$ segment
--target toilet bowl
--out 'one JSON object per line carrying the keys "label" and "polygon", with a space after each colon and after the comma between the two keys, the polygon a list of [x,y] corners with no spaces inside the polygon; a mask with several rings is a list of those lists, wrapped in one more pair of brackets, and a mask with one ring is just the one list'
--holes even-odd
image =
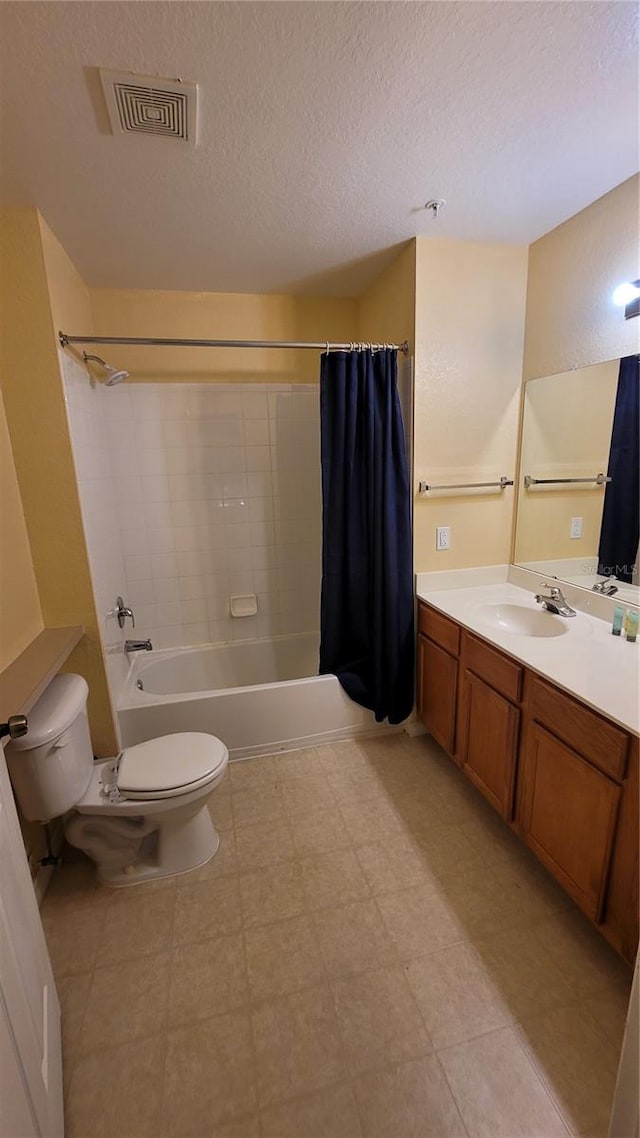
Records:
{"label": "toilet bowl", "polygon": [[185,873],[208,862],[214,855],[220,842],[207,806],[208,797],[224,775],[228,762],[228,749],[216,736],[197,732],[168,735],[127,748],[116,758],[97,763],[93,760],[86,713],[87,685],[81,676],[68,675],[55,677],[30,713],[28,734],[8,745],[6,753],[11,780],[25,818],[42,822],[64,814],[66,840],[86,853],[96,863],[98,881],[112,887],[125,887],[144,881]]}

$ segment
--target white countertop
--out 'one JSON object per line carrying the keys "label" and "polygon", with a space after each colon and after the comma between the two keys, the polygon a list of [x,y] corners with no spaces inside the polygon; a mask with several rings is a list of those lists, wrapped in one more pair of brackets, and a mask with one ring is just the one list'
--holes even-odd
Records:
{"label": "white countertop", "polygon": [[420,574],[417,583],[418,597],[521,663],[634,734],[640,734],[639,690],[640,672],[640,636],[635,643],[627,642],[624,636],[614,637],[611,633],[611,622],[580,611],[572,618],[554,617],[567,628],[562,635],[551,637],[528,636],[502,630],[487,622],[484,605],[515,604],[540,612],[531,591],[504,580],[494,583],[483,583],[460,587],[462,581],[458,578],[445,588],[431,586],[441,584],[442,574],[430,583],[431,574]]}

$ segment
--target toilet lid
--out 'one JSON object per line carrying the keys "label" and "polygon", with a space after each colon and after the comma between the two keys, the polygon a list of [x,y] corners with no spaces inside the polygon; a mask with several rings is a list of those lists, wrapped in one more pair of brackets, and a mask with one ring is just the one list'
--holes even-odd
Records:
{"label": "toilet lid", "polygon": [[125,749],[121,754],[117,778],[118,789],[126,796],[147,797],[164,796],[186,792],[208,781],[225,763],[228,756],[227,748],[218,738],[209,734],[192,732],[167,735]]}

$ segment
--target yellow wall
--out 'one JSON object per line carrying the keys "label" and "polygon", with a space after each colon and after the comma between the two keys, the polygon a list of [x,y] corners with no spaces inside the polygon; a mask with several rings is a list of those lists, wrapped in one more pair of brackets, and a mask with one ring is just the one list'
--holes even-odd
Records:
{"label": "yellow wall", "polygon": [[[585,477],[607,469],[619,365],[619,360],[615,360],[559,375],[535,379],[526,384],[521,456],[521,469],[514,560],[518,563],[540,560],[593,557],[597,554],[604,498],[604,488],[593,485],[524,489],[523,476],[527,473],[540,478]],[[570,538],[570,523],[572,517],[583,517],[583,530],[581,539]]]}
{"label": "yellow wall", "polygon": [[396,258],[374,281],[358,302],[358,321],[357,330],[358,338],[364,340],[401,343],[408,339],[412,351],[415,334],[415,289],[416,243],[415,239],[407,244]]}
{"label": "yellow wall", "polygon": [[0,391],[0,529],[2,540],[0,551],[0,671],[11,663],[43,629],[43,622],[32,559],[6,418],[4,402]]}
{"label": "yellow wall", "polygon": [[[450,483],[497,480],[501,475],[515,476],[522,365],[527,264],[527,249],[418,237],[416,253],[416,313],[414,450],[415,480]],[[502,493],[428,494],[415,499],[414,554],[416,571],[441,570],[508,562],[510,557],[514,488],[509,488]],[[435,529],[441,525],[451,526],[451,550],[435,552]]]}
{"label": "yellow wall", "polygon": [[[249,294],[202,293],[171,291],[108,289],[91,289],[94,330],[97,335],[182,338],[283,340],[288,341],[324,340],[349,341],[357,337],[357,301],[350,299]],[[127,368],[135,381],[202,382],[223,382],[265,380],[276,382],[317,382],[319,374],[319,352],[270,349],[214,349],[105,346],[87,350],[102,354],[114,366]],[[69,323],[63,330],[71,334],[82,334],[85,328]]]}
{"label": "yellow wall", "polygon": [[2,379],[5,405],[44,624],[49,627],[83,624],[87,633],[67,663],[67,669],[84,675],[90,687],[89,709],[93,742],[98,754],[114,753],[116,740],[100,643],[56,347],[56,322],[89,318],[85,288],[61,247],[33,208],[17,208],[4,211],[0,223],[2,314],[0,328]]}
{"label": "yellow wall", "polygon": [[638,352],[639,319],[624,321],[624,310],[612,304],[612,293],[618,284],[640,278],[638,229],[639,223],[640,175],[636,175],[534,243],[530,248],[526,319],[524,378],[551,375]]}

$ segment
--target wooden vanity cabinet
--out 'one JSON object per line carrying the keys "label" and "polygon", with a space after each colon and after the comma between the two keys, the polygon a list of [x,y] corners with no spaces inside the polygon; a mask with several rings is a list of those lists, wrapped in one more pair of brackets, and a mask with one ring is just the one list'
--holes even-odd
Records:
{"label": "wooden vanity cabinet", "polygon": [[520,759],[516,828],[523,839],[588,916],[597,922],[602,916],[627,759],[629,738],[626,733],[577,701],[530,673],[525,700],[526,727]]}
{"label": "wooden vanity cabinet", "polygon": [[516,825],[523,839],[558,881],[592,920],[599,921],[602,911],[622,788],[540,725],[532,721],[527,730],[520,763],[518,811]]}
{"label": "wooden vanity cabinet", "polygon": [[638,947],[638,894],[639,741],[621,728],[421,601],[418,616],[418,706],[422,723],[615,948],[631,964]]}
{"label": "wooden vanity cabinet", "polygon": [[418,618],[418,670],[417,701],[418,713],[423,724],[435,740],[450,754],[454,751],[458,676],[458,657],[460,634],[458,626],[432,609],[420,604]]}
{"label": "wooden vanity cabinet", "polygon": [[522,683],[522,668],[468,633],[463,632],[460,658],[456,759],[467,776],[502,816],[508,822],[512,817],[521,714],[517,705]]}

